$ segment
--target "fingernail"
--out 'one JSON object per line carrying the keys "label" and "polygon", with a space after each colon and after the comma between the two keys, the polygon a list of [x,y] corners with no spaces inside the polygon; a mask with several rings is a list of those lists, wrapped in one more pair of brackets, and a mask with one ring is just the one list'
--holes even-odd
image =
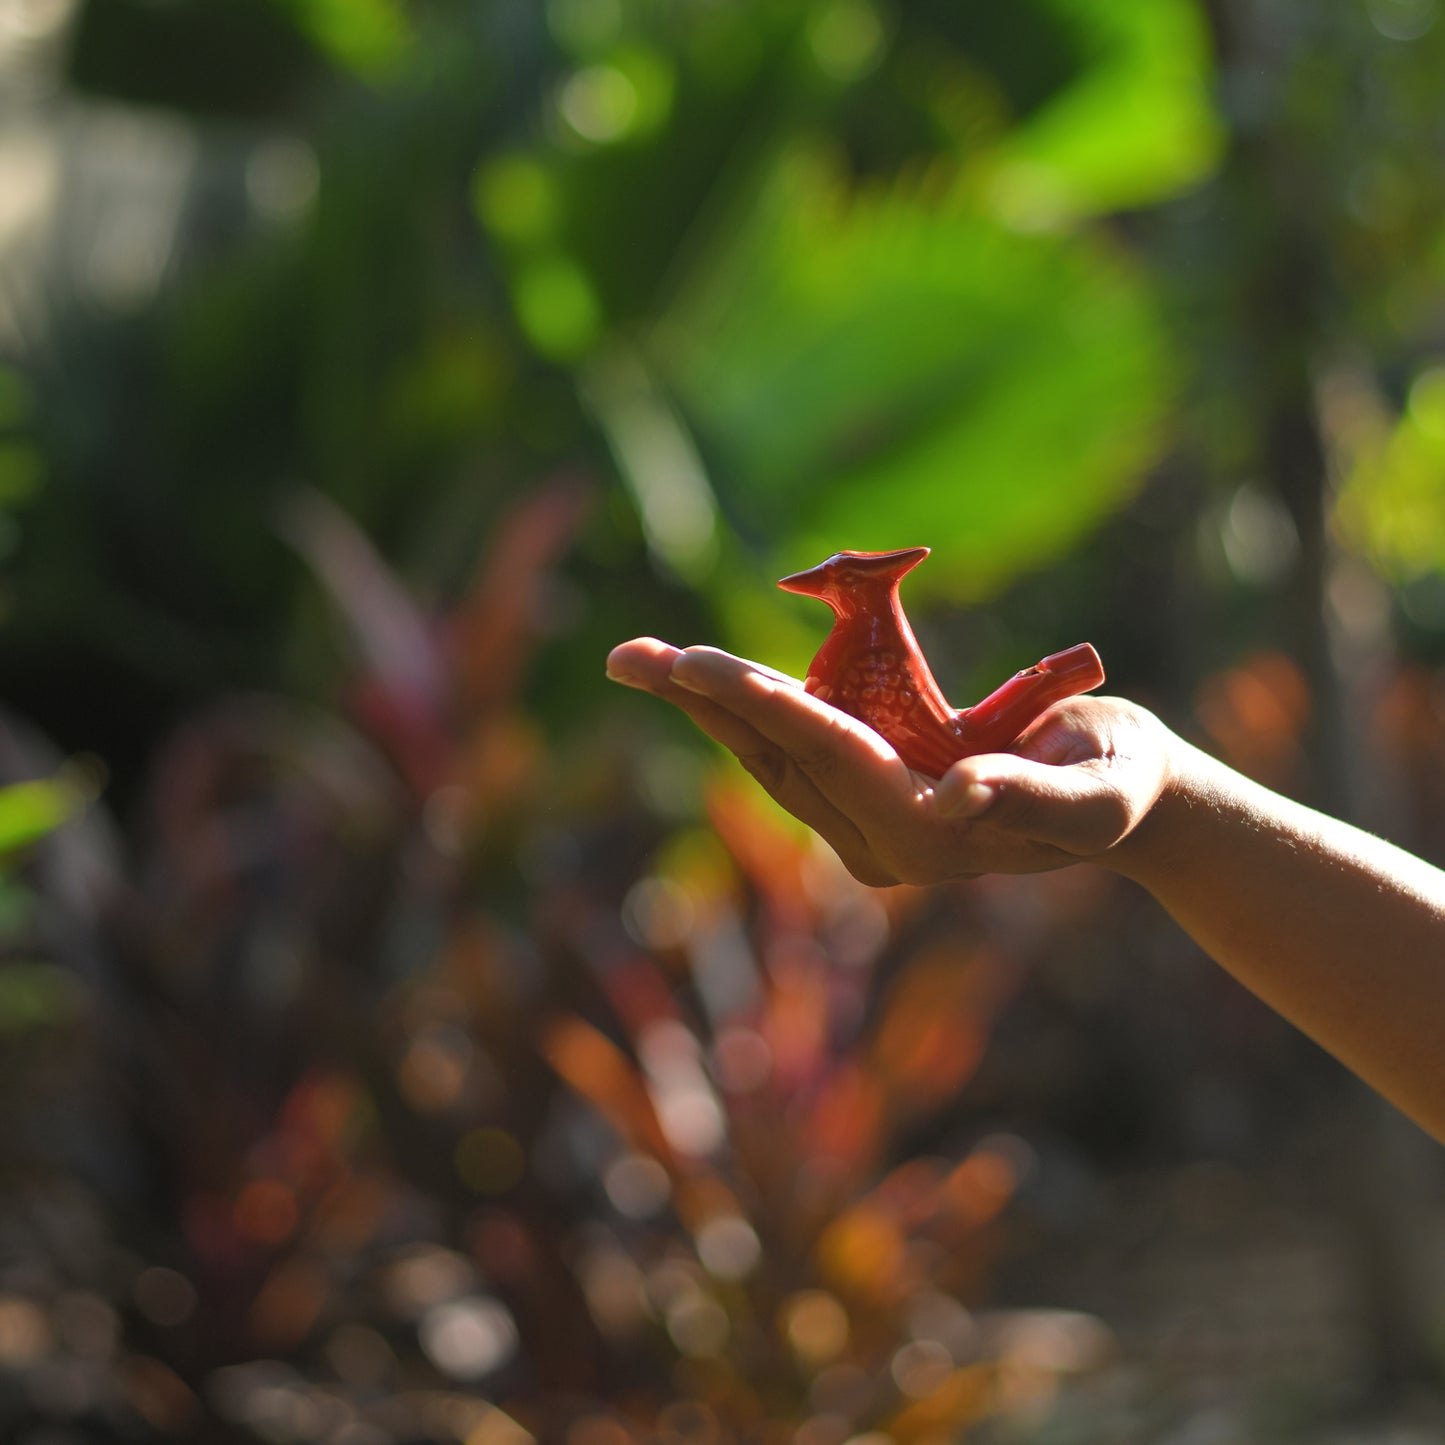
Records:
{"label": "fingernail", "polygon": [[679,686],[691,691],[706,694],[705,676],[698,676],[699,669],[698,664],[684,653],[674,662],[669,675],[672,681]]}
{"label": "fingernail", "polygon": [[976,781],[969,784],[955,796],[945,793],[940,797],[936,789],[937,806],[940,813],[946,816],[961,818],[975,818],[980,816],[992,805],[997,795],[996,788],[988,784]]}
{"label": "fingernail", "polygon": [[608,679],[623,685],[640,686],[640,680],[632,673],[609,665],[606,670],[606,675]]}

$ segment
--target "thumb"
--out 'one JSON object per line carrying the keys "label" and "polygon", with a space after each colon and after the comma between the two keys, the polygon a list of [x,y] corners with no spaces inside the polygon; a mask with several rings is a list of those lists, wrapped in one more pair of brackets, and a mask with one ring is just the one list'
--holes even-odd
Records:
{"label": "thumb", "polygon": [[951,819],[986,822],[989,826],[1084,857],[1101,853],[1120,840],[1134,823],[1133,810],[1118,777],[1101,760],[1065,765],[1044,764],[1010,754],[985,754],[963,760],[953,766],[934,788],[935,804],[940,815]]}

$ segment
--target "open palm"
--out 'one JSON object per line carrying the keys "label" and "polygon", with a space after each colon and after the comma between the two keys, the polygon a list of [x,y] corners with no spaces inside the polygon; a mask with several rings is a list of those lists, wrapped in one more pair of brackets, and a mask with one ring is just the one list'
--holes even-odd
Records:
{"label": "open palm", "polygon": [[873,886],[929,883],[993,872],[1021,873],[1051,870],[1106,853],[1126,841],[1167,783],[1165,732],[1148,711],[1120,699],[1076,698],[1052,708],[1008,752],[964,759],[938,781],[910,769],[878,733],[804,691],[799,681],[712,648],[679,648],[645,637],[622,644],[608,656],[609,677],[653,693],[681,708],[710,736],[734,753],[746,769],[783,807],[822,835],[857,879]]}

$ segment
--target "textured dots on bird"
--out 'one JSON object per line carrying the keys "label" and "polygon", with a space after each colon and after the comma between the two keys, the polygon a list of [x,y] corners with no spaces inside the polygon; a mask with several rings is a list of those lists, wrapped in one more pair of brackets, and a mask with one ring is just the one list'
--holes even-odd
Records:
{"label": "textured dots on bird", "polygon": [[840,552],[815,567],[780,580],[781,589],[825,601],[834,614],[834,625],[809,667],[805,690],[869,725],[889,742],[911,768],[937,778],[960,758],[1007,748],[1053,703],[1101,685],[1105,672],[1093,646],[1085,642],[1050,656],[1015,675],[974,707],[955,711],[943,696],[912,631],[899,596],[900,581],[931,552],[925,546],[889,552]]}

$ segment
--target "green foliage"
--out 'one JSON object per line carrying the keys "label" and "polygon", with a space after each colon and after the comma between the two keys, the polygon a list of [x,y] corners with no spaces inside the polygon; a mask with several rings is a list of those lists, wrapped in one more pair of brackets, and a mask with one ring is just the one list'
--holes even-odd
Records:
{"label": "green foliage", "polygon": [[[529,149],[506,148],[480,165],[472,200],[504,260],[515,315],[530,347],[574,371],[637,508],[654,558],[739,617],[732,579],[741,554],[759,579],[835,549],[933,542],[940,556],[923,587],[977,601],[1071,545],[1133,491],[1162,445],[1177,367],[1148,276],[1086,219],[1121,205],[1156,200],[1199,182],[1219,153],[1203,24],[1193,4],[1165,0],[1132,9],[1076,3],[1030,7],[1028,22],[925,5],[894,13],[850,2],[738,7],[704,20],[619,4],[589,26],[573,6],[551,11],[557,37],[582,63],[561,72],[546,108],[546,137]],[[1020,25],[1041,37],[1036,57],[1015,43]]]}
{"label": "green foliage", "polygon": [[1178,194],[1210,176],[1220,157],[1225,133],[1212,101],[1214,78],[1206,20],[1193,0],[1141,0],[1124,6],[1109,0],[1049,0],[1050,21],[1074,28],[1083,38],[1090,61],[1079,76],[1001,143],[996,157],[984,167],[984,192],[993,211],[1026,227],[1048,227],[1128,207],[1153,204]]}
{"label": "green foliage", "polygon": [[76,814],[94,795],[73,775],[63,773],[51,779],[11,784],[0,788],[0,865],[4,864],[11,856],[39,841]]}
{"label": "green foliage", "polygon": [[1401,416],[1376,445],[1363,449],[1337,497],[1336,512],[1342,537],[1365,554],[1391,580],[1404,583],[1432,572],[1445,573],[1445,369],[1437,365],[1424,370],[1414,380]]}
{"label": "green foliage", "polygon": [[[683,605],[704,632],[749,650],[798,626],[770,579],[837,547],[929,542],[938,555],[920,590],[975,603],[1058,558],[1132,495],[1165,444],[1178,372],[1156,280],[1108,226],[1107,212],[1188,189],[1214,157],[1201,15],[1187,0],[1131,6],[1040,0],[1005,11],[863,0],[756,0],[689,8],[622,0],[525,6],[338,6],[330,0],[155,7],[120,1],[86,10],[75,62],[88,87],[183,114],[224,233],[198,246],[182,231],[166,286],[123,318],[86,306],[83,292],[56,292],[55,364],[37,380],[45,478],[15,564],[5,648],[34,670],[64,636],[83,636],[81,672],[140,679],[112,691],[117,730],[136,739],[229,680],[315,679],[326,656],[316,602],[276,537],[276,515],[299,482],[336,500],[433,597],[462,585],[471,549],[505,505],[562,466],[618,487],[583,542],[592,622],[626,636]],[[571,684],[548,674],[537,690],[558,717],[581,715],[602,685],[559,641]],[[285,213],[275,212],[265,180],[278,163],[290,178]],[[185,76],[166,76],[152,61],[178,55]],[[25,487],[29,455],[0,472]],[[266,117],[255,133],[215,115]],[[245,62],[214,76],[218,56]]]}
{"label": "green foliage", "polygon": [[758,539],[772,567],[793,568],[845,547],[887,548],[931,541],[939,554],[922,585],[961,598],[978,599],[1070,544],[1132,490],[1158,445],[1171,392],[1172,358],[1145,281],[1119,253],[1096,241],[1012,232],[953,196],[933,201],[898,189],[850,194],[826,165],[804,155],[783,164],[713,277],[680,302],[658,327],[659,369],[671,379],[717,461],[717,482],[741,530]]}
{"label": "green foliage", "polygon": [[412,35],[405,8],[396,0],[274,0],[318,47],[339,65],[364,77],[375,78],[396,70],[403,60]]}
{"label": "green foliage", "polygon": [[[1091,874],[944,896],[859,890],[825,856],[708,776],[691,730],[644,696],[602,698],[605,648],[635,630],[720,642],[799,668],[825,630],[820,607],[778,595],[771,579],[840,547],[934,546],[908,595],[958,676],[1094,635],[1126,680],[1187,695],[1236,603],[1264,631],[1279,597],[1190,572],[1208,490],[1258,498],[1314,400],[1344,435],[1331,369],[1367,341],[1380,358],[1340,499],[1341,535],[1401,581],[1444,567],[1439,101],[1445,32],[1422,3],[1206,5],[1203,0],[505,0],[92,0],[77,27],[71,86],[130,116],[137,170],[184,152],[183,200],[152,290],[117,299],[88,286],[85,260],[126,239],[102,195],[69,188],[19,364],[0,368],[0,551],[7,563],[0,659],[9,704],[120,766],[123,850],[98,826],[65,836],[64,867],[18,866],[92,791],[74,775],[0,789],[0,1015],[8,1233],[27,1269],[4,1286],[15,1379],[0,1424],[111,1436],[258,1439],[342,1428],[410,1439],[503,1439],[502,1401],[538,1439],[958,1437],[1021,1385],[969,1334],[921,1339],[927,1312],[979,1299],[1006,1239],[989,1224],[1017,1183],[1059,1217],[1086,1210],[1069,1153],[1091,1126],[1133,1152],[1131,1114],[1253,1132],[1255,1111],[1228,1091],[1285,1054],[1221,1027],[1221,1053],[1182,1033],[1196,1001],[1151,913],[1133,927]],[[1310,685],[1278,656],[1216,678],[1199,718],[1230,762],[1294,772]],[[958,1107],[998,1006],[1029,975],[1000,1074]],[[728,1147],[680,1157],[690,1104],[712,1101]],[[74,1345],[104,1295],[108,1365]],[[1136,958],[1169,983],[1168,1019],[1127,969]],[[1119,526],[1102,529],[1167,457],[1165,478]],[[77,1369],[94,1398],[88,1414],[54,1390]],[[465,1351],[489,1340],[516,1352],[499,1370]],[[1229,1080],[1222,1109],[1200,1106],[1199,1080]],[[807,1348],[809,1309],[841,1355]]]}

